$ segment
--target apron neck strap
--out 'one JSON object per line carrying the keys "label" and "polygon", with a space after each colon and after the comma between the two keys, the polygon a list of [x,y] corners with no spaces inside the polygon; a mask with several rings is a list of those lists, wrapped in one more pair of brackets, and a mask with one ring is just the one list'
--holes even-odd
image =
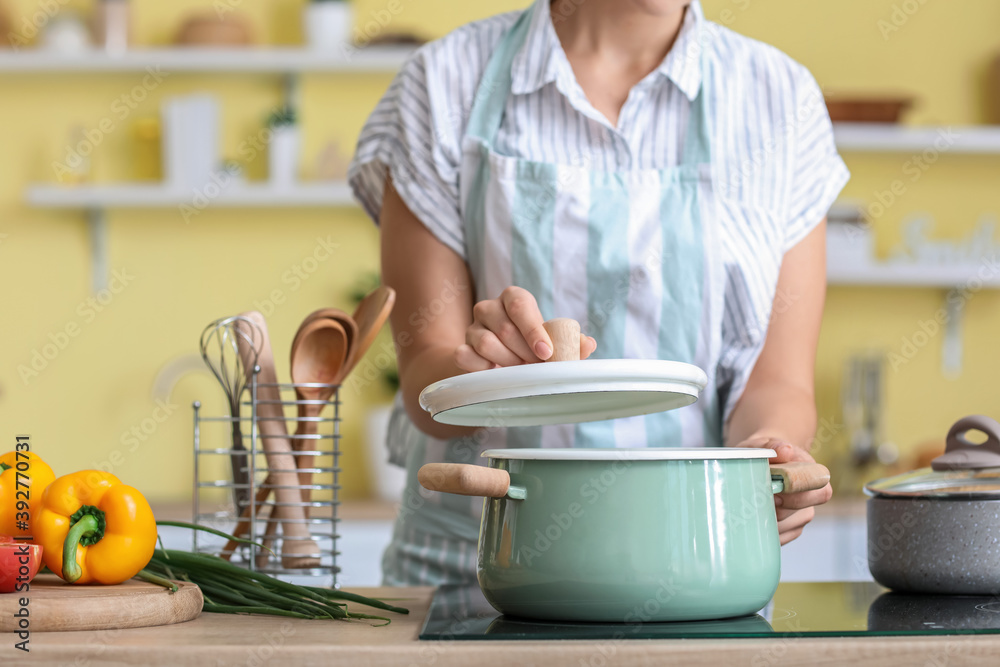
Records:
{"label": "apron neck strap", "polygon": [[710,93],[712,72],[709,61],[705,54],[708,44],[708,35],[702,19],[695,37],[698,41],[700,50],[699,63],[701,70],[701,84],[691,107],[682,161],[683,164],[709,164],[712,160],[708,110],[712,102]]}
{"label": "apron neck strap", "polygon": [[512,78],[511,66],[516,55],[523,45],[527,37],[533,12],[529,9],[524,11],[508,32],[504,36],[488,63],[476,93],[467,131],[469,135],[481,140],[488,146],[492,145],[503,118],[506,101],[510,94]]}
{"label": "apron neck strap", "polygon": [[[530,30],[533,11],[525,10],[502,39],[487,65],[476,93],[470,114],[467,134],[480,140],[490,148],[502,122],[507,99],[510,95],[512,79],[511,67],[514,59],[524,44]],[[705,54],[707,33],[700,24],[696,38],[700,43],[701,87],[692,105],[685,142],[682,164],[703,164],[712,162],[709,136],[708,111],[709,103],[707,90],[710,85],[711,73]]]}

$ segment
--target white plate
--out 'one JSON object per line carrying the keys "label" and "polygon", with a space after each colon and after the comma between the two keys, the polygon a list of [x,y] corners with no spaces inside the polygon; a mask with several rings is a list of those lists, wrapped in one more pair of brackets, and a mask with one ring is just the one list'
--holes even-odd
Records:
{"label": "white plate", "polygon": [[668,411],[694,403],[707,383],[707,375],[698,367],[676,361],[624,359],[620,360],[589,360],[539,363],[481,371],[442,380],[425,388],[420,394],[420,405],[438,422],[455,425],[497,427],[542,425],[596,421]]}

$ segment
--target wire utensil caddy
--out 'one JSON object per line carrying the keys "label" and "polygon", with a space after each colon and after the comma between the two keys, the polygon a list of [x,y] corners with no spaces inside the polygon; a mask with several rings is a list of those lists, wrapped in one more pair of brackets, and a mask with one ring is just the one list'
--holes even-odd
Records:
{"label": "wire utensil caddy", "polygon": [[[255,367],[248,385],[240,397],[240,417],[203,415],[200,401],[193,402],[194,426],[193,437],[194,455],[193,522],[269,546],[273,553],[259,547],[241,543],[230,549],[218,539],[193,530],[193,550],[223,555],[230,558],[232,563],[253,571],[288,577],[326,577],[328,586],[337,587],[337,534],[340,461],[340,412],[339,386],[319,383],[258,383],[260,368]],[[280,406],[296,462],[295,473],[298,484],[281,486],[272,482],[264,442],[269,436],[260,431],[259,420],[278,419],[259,416],[259,405]],[[289,566],[287,559],[283,559],[285,540],[313,539],[318,547],[318,558],[303,566]],[[207,443],[203,431],[208,424],[233,424],[238,418],[244,434],[242,450],[225,433],[212,431],[213,436]],[[280,526],[290,521],[307,525],[308,537],[286,536]],[[227,467],[232,459],[245,472],[246,484],[233,480],[245,475],[219,475],[216,470]],[[278,502],[275,492],[278,488],[295,490],[299,502]],[[300,507],[306,518],[300,520],[276,516],[289,506]],[[275,388],[281,398],[277,401],[258,398],[258,388]],[[306,389],[315,394],[330,394],[329,400],[301,398],[300,391]],[[315,433],[300,433],[300,425],[306,422],[315,425]],[[312,406],[319,416],[302,416],[303,406]],[[312,476],[308,481],[301,479],[303,472]]]}

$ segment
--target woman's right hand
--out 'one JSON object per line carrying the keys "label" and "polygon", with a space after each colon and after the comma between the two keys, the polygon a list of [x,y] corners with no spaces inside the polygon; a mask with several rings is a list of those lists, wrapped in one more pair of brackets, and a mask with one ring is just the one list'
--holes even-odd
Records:
{"label": "woman's right hand", "polygon": [[[525,289],[513,286],[505,289],[498,298],[477,302],[473,308],[474,323],[466,330],[466,343],[456,348],[455,357],[457,365],[464,370],[471,372],[506,366],[511,366],[544,361],[553,354],[552,342],[543,325],[544,321],[534,296]],[[581,334],[580,359],[587,359],[596,349],[596,339]]]}

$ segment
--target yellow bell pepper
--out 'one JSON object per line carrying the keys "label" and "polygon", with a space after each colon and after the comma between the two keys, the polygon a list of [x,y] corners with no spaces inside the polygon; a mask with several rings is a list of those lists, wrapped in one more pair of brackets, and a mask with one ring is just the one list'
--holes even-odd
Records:
{"label": "yellow bell pepper", "polygon": [[0,534],[17,538],[34,538],[27,541],[37,542],[37,536],[33,530],[46,488],[55,478],[53,471],[41,458],[31,452],[12,451],[0,456]]}
{"label": "yellow bell pepper", "polygon": [[139,491],[123,483],[112,474],[95,470],[85,470],[58,478],[50,484],[44,496],[40,513],[35,524],[36,536],[43,547],[43,558],[47,567],[69,583],[84,584],[91,583],[118,584],[134,576],[149,563],[155,548],[157,533],[154,515],[148,503]]}

